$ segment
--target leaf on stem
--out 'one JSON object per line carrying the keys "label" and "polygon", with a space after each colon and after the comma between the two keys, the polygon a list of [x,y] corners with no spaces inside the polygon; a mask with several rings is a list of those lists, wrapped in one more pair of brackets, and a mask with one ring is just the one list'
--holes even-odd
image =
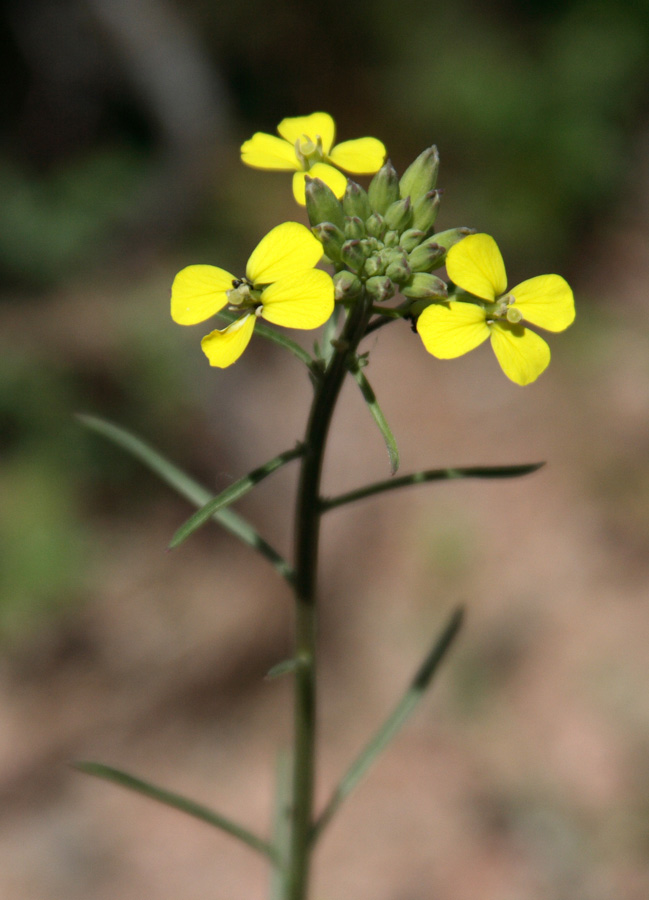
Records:
{"label": "leaf on stem", "polygon": [[304,450],[303,445],[299,444],[293,449],[282,453],[240,479],[216,496],[211,498],[207,503],[187,520],[174,534],[169,544],[169,549],[174,549],[182,543],[193,533],[208,521],[218,511],[239,499],[247,493],[258,483],[282,466],[303,454]]}
{"label": "leaf on stem", "polygon": [[429,482],[468,478],[484,478],[484,479],[517,477],[532,473],[544,466],[544,462],[528,464],[519,464],[504,466],[489,466],[461,467],[427,470],[417,472],[394,479],[380,481],[332,498],[323,498],[321,502],[321,510],[325,512],[334,508],[387,491]]}
{"label": "leaf on stem", "polygon": [[441,634],[437,637],[430,650],[417,670],[406,691],[395,708],[351,765],[333,792],[328,803],[313,826],[311,841],[315,842],[344,800],[353,790],[375,760],[395,736],[409,717],[424,695],[440,665],[457,636],[464,618],[464,610],[459,606],[452,614]]}
{"label": "leaf on stem", "polygon": [[272,846],[247,829],[208,808],[185,797],[157,786],[123,771],[100,763],[88,761],[80,761],[72,764],[74,768],[81,772],[106,780],[148,797],[168,806],[186,813],[232,835],[253,849],[270,858],[273,862],[277,862],[277,854]]}
{"label": "leaf on stem", "polygon": [[271,668],[267,673],[265,677],[266,680],[272,680],[295,671],[298,666],[298,661],[294,658],[293,658],[283,660],[271,667]]}
{"label": "leaf on stem", "polygon": [[[106,438],[141,462],[184,498],[196,506],[202,506],[211,499],[212,493],[135,435],[121,427],[95,416],[78,414],[77,419],[90,430]],[[234,536],[263,555],[290,584],[293,579],[293,570],[287,561],[271,546],[267,543],[249,523],[233,510],[223,508],[214,512],[212,518]]]}
{"label": "leaf on stem", "polygon": [[371,414],[381,433],[385,442],[389,458],[391,472],[394,476],[399,466],[399,453],[395,438],[379,405],[374,392],[365,375],[361,368],[357,365],[352,370],[353,375],[361,390],[363,397],[367,404]]}

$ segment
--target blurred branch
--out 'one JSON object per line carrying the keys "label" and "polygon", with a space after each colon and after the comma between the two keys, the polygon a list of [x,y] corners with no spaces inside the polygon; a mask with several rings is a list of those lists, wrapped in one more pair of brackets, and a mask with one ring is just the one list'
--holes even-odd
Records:
{"label": "blurred branch", "polygon": [[214,181],[213,174],[218,165],[219,152],[230,131],[230,112],[225,89],[214,66],[192,31],[186,16],[165,0],[79,0],[87,6],[121,64],[130,83],[159,129],[162,145],[154,175],[144,187],[136,225],[154,226],[157,231],[177,230],[205,190],[205,185]]}

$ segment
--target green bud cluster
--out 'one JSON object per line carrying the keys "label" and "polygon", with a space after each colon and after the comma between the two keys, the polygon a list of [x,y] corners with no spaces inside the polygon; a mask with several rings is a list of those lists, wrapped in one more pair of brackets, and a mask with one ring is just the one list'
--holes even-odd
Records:
{"label": "green bud cluster", "polygon": [[313,232],[323,244],[324,252],[337,271],[334,279],[336,300],[347,301],[359,296],[363,285],[376,302],[386,301],[399,292],[405,297],[426,303],[447,299],[447,286],[443,280],[432,274],[433,270],[444,266],[448,249],[472,231],[466,228],[457,228],[434,234],[434,227],[440,203],[440,192],[436,188],[439,165],[438,149],[433,146],[423,151],[406,170],[400,178],[389,159],[373,178],[367,191],[349,179],[342,200],[338,200],[328,186],[318,179],[306,178],[306,207]]}

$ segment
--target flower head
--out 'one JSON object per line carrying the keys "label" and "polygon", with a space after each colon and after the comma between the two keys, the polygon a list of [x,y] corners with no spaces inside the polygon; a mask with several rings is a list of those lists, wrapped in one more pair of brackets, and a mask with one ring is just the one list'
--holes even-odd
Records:
{"label": "flower head", "polygon": [[449,359],[465,354],[490,338],[493,350],[504,373],[514,382],[520,385],[531,383],[545,370],[550,360],[550,349],[543,339],[525,326],[527,322],[553,332],[563,331],[571,324],[575,316],[573,292],[564,279],[554,274],[538,276],[520,283],[508,292],[504,262],[494,239],[487,234],[474,234],[466,237],[449,250],[446,262],[449,278],[460,288],[480,300],[471,302],[452,300],[447,303],[430,305],[423,310],[417,322],[417,329],[427,350],[438,358]]}
{"label": "flower head", "polygon": [[322,256],[323,246],[304,225],[287,222],[273,228],[260,242],[248,260],[245,277],[239,278],[220,268],[209,265],[191,265],[180,271],[173,282],[171,298],[171,314],[174,321],[183,325],[193,325],[204,321],[217,313],[227,305],[241,311],[241,316],[224,329],[214,331],[203,338],[201,345],[212,366],[224,368],[235,362],[249,343],[258,316],[281,326],[303,329],[317,328],[329,318],[334,308],[334,292],[332,279],[326,272],[314,268]]}
{"label": "flower head", "polygon": [[329,113],[317,112],[307,116],[282,119],[277,129],[281,137],[259,132],[241,146],[242,161],[253,168],[294,171],[293,182],[293,191],[296,201],[305,206],[305,178],[307,174],[311,177],[320,179],[327,184],[339,199],[345,191],[347,179],[338,169],[357,174],[373,174],[381,168],[386,154],[385,146],[377,138],[369,137],[343,142],[334,147],[335,123]]}

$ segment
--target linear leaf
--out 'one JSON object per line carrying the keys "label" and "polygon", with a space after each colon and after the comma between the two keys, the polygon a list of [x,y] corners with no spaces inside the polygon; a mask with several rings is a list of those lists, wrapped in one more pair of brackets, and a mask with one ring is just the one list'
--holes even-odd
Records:
{"label": "linear leaf", "polygon": [[72,767],[79,771],[111,782],[148,797],[203,821],[237,838],[253,849],[270,858],[273,862],[277,862],[277,854],[272,846],[247,829],[214,811],[179,794],[172,792],[118,769],[100,763],[89,761],[74,762]]}
{"label": "linear leaf", "polygon": [[374,392],[365,375],[361,368],[354,368],[353,373],[354,377],[358,384],[372,416],[380,431],[385,442],[389,458],[391,471],[394,476],[399,466],[399,453],[395,438],[379,405]]}
{"label": "linear leaf", "polygon": [[[164,482],[195,506],[202,506],[210,500],[213,494],[150,446],[138,437],[120,426],[91,415],[80,414],[76,417],[88,429],[104,437],[123,449],[160,477]],[[234,536],[263,555],[290,584],[293,579],[293,571],[291,566],[272,546],[267,543],[249,523],[233,510],[223,508],[214,512],[212,518]]]}
{"label": "linear leaf", "polygon": [[544,466],[544,462],[528,464],[518,464],[506,466],[484,466],[447,468],[421,471],[393,479],[380,481],[332,498],[322,498],[321,503],[322,512],[377,494],[396,489],[429,482],[447,480],[470,478],[479,478],[488,479],[517,477],[532,473]]}
{"label": "linear leaf", "polygon": [[257,484],[279,468],[303,454],[303,446],[299,443],[295,448],[278,455],[240,479],[216,496],[212,498],[185,522],[174,534],[169,544],[169,549],[174,549],[182,543],[193,533],[208,521],[215,513],[239,499],[247,493]]}
{"label": "linear leaf", "polygon": [[395,736],[421,700],[439,666],[456,638],[462,624],[464,616],[464,609],[459,607],[452,614],[445,628],[437,638],[415,674],[402,698],[390,715],[354,761],[339,783],[321,814],[313,826],[312,842],[315,842],[344,800],[352,791],[378,756]]}

